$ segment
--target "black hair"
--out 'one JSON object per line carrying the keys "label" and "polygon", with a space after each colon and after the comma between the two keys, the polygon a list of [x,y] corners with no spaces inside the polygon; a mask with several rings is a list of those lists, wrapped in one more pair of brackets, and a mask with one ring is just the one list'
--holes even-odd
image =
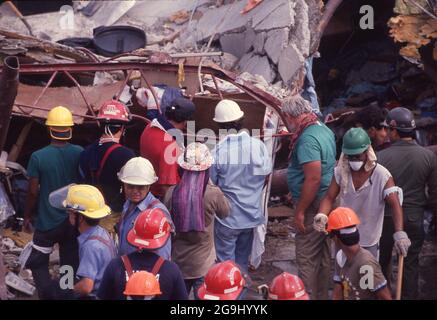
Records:
{"label": "black hair", "polygon": [[243,129],[243,122],[244,118],[242,118],[240,119],[235,121],[222,123],[218,123],[219,129],[231,130],[233,129],[237,131],[239,131]]}
{"label": "black hair", "polygon": [[166,108],[165,113],[165,117],[169,120],[175,121],[177,123],[181,123],[185,121],[188,121],[193,119],[193,114],[190,112],[185,112],[180,106],[176,104],[177,105],[171,105]]}
{"label": "black hair", "polygon": [[416,137],[415,131],[413,130],[409,132],[404,132],[397,130],[395,131],[397,131],[400,138],[411,138],[415,139]]}
{"label": "black hair", "polygon": [[84,218],[84,222],[85,220],[86,224],[92,227],[97,226],[99,224],[100,220],[101,219],[93,219],[83,216]]}
{"label": "black hair", "polygon": [[338,231],[337,230],[336,234],[341,243],[345,245],[346,246],[351,246],[355,245],[359,243],[360,237],[358,229],[354,232],[349,234],[342,234]]}
{"label": "black hair", "polygon": [[355,117],[356,124],[362,124],[363,129],[367,130],[373,127],[377,129],[382,129],[381,123],[383,123],[386,119],[388,112],[387,110],[374,105],[372,105],[362,109],[355,113]]}

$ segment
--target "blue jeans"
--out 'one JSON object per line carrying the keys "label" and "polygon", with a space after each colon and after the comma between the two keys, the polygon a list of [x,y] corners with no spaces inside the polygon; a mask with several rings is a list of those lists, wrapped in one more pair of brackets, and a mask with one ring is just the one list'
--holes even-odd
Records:
{"label": "blue jeans", "polygon": [[231,260],[235,261],[241,268],[241,272],[247,273],[248,271],[249,257],[251,253],[254,234],[254,228],[242,229],[232,229],[227,227],[216,221],[214,230],[215,236],[215,244],[217,259],[220,262]]}

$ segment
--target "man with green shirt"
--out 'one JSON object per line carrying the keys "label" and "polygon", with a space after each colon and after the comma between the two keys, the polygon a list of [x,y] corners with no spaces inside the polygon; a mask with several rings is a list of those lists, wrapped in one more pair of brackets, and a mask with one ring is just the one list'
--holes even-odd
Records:
{"label": "man with green shirt", "polygon": [[330,248],[326,235],[320,233],[313,229],[312,222],[314,217],[317,213],[320,200],[327,190],[334,172],[336,151],[335,140],[333,132],[321,122],[313,112],[310,103],[297,94],[289,98],[283,103],[282,110],[293,134],[291,141],[290,163],[287,175],[287,182],[295,204],[295,224],[297,229],[296,240],[296,257],[299,274],[313,300],[321,299],[328,300],[328,293],[330,273]]}
{"label": "man with green shirt", "polygon": [[[401,106],[390,111],[387,118],[391,146],[378,153],[378,162],[389,170],[398,186],[403,189],[403,196],[404,228],[411,240],[411,246],[405,259],[402,292],[402,299],[418,299],[419,255],[425,238],[424,225],[424,214],[425,208],[430,208],[437,216],[437,158],[433,152],[417,144],[415,140],[415,120],[411,111]],[[390,279],[390,270],[393,246],[397,234],[393,234],[394,227],[391,217],[392,213],[389,207],[386,207],[381,241],[380,263],[386,278]]]}
{"label": "man with green shirt", "polygon": [[79,158],[83,148],[69,143],[72,137],[73,118],[71,112],[65,107],[59,106],[54,108],[49,112],[46,122],[51,139],[50,145],[34,152],[31,156],[28,164],[29,188],[24,215],[24,231],[30,231],[30,226],[34,213],[36,213],[35,231],[34,231],[32,251],[26,263],[26,267],[31,269],[38,293],[40,299],[52,299],[56,298],[54,284],[49,273],[49,256],[55,244],[59,243],[60,264],[71,266],[75,272],[78,264],[78,244],[76,239],[77,235],[75,229],[69,222],[67,213],[51,206],[49,202],[49,194],[53,191],[75,182],[77,178]]}

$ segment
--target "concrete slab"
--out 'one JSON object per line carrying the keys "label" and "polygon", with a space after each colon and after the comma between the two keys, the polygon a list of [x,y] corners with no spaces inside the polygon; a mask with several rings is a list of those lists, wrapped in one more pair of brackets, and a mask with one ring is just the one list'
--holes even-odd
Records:
{"label": "concrete slab", "polygon": [[255,27],[272,14],[272,12],[276,10],[279,7],[285,4],[289,4],[289,0],[267,0],[269,1],[264,1],[250,12],[252,15],[252,26]]}
{"label": "concrete slab", "polygon": [[296,73],[303,65],[304,59],[302,55],[294,44],[289,44],[281,53],[278,64],[278,70],[283,82],[286,84],[290,84],[291,80],[292,80]]}
{"label": "concrete slab", "polygon": [[220,34],[240,29],[244,29],[250,17],[250,14],[246,15],[241,15],[241,11],[247,3],[244,1],[233,2],[234,3],[217,8],[210,9],[204,12],[203,16],[199,20],[193,27],[194,33],[198,41],[201,41],[207,39],[216,33]]}
{"label": "concrete slab", "polygon": [[150,26],[157,22],[161,18],[168,17],[172,14],[180,10],[184,9],[189,11],[193,10],[197,1],[199,7],[211,2],[208,0],[158,0],[160,1],[152,0],[143,0],[141,1],[136,1],[135,6],[126,13],[117,23],[121,22],[125,23],[131,20],[138,20],[142,21],[145,25]]}
{"label": "concrete slab", "polygon": [[246,31],[245,32],[244,47],[245,53],[249,52],[253,47],[256,35],[254,30],[250,27],[247,27]]}
{"label": "concrete slab", "polygon": [[273,63],[277,64],[279,62],[279,58],[283,48],[287,46],[288,42],[289,30],[287,27],[282,29],[274,30],[268,32],[266,36],[266,41],[264,47],[265,51]]}
{"label": "concrete slab", "polygon": [[308,57],[311,43],[311,36],[309,16],[309,8],[304,0],[297,0],[295,6],[296,16],[300,17],[297,19],[292,34],[291,32],[290,42],[294,43],[298,49],[304,57]]}
{"label": "concrete slab", "polygon": [[294,15],[294,2],[286,1],[281,1],[281,5],[269,12],[271,13],[258,23],[256,21],[254,16],[252,23],[253,28],[257,31],[269,30],[279,28],[289,27],[293,26],[295,22]]}
{"label": "concrete slab", "polygon": [[245,41],[245,33],[232,33],[230,34],[225,34],[220,37],[220,43],[222,50],[223,51],[231,54],[238,58],[242,58],[245,53],[246,53],[244,45],[241,44],[246,42]]}
{"label": "concrete slab", "polygon": [[254,52],[257,54],[263,55],[265,53],[264,49],[264,45],[266,40],[266,32],[261,32],[257,34],[256,35],[256,36],[253,43]]}
{"label": "concrete slab", "polygon": [[251,73],[253,75],[259,75],[263,77],[268,83],[272,83],[276,76],[276,75],[269,62],[267,57],[263,56],[256,55],[252,55],[250,58],[244,59],[240,65],[240,70]]}

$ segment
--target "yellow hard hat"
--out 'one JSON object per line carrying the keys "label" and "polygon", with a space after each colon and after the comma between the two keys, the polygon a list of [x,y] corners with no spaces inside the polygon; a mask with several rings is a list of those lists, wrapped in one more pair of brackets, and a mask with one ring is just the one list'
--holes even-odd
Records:
{"label": "yellow hard hat", "polygon": [[89,218],[94,219],[100,219],[109,215],[110,215],[111,211],[109,207],[105,203],[104,197],[101,193],[96,187],[89,185],[72,185],[68,190],[67,198],[63,202],[63,206],[74,210]]}
{"label": "yellow hard hat", "polygon": [[58,106],[53,108],[52,108],[48,114],[46,122],[45,121],[46,126],[68,127],[72,126],[74,125],[72,113],[71,114],[70,110],[62,106]]}

